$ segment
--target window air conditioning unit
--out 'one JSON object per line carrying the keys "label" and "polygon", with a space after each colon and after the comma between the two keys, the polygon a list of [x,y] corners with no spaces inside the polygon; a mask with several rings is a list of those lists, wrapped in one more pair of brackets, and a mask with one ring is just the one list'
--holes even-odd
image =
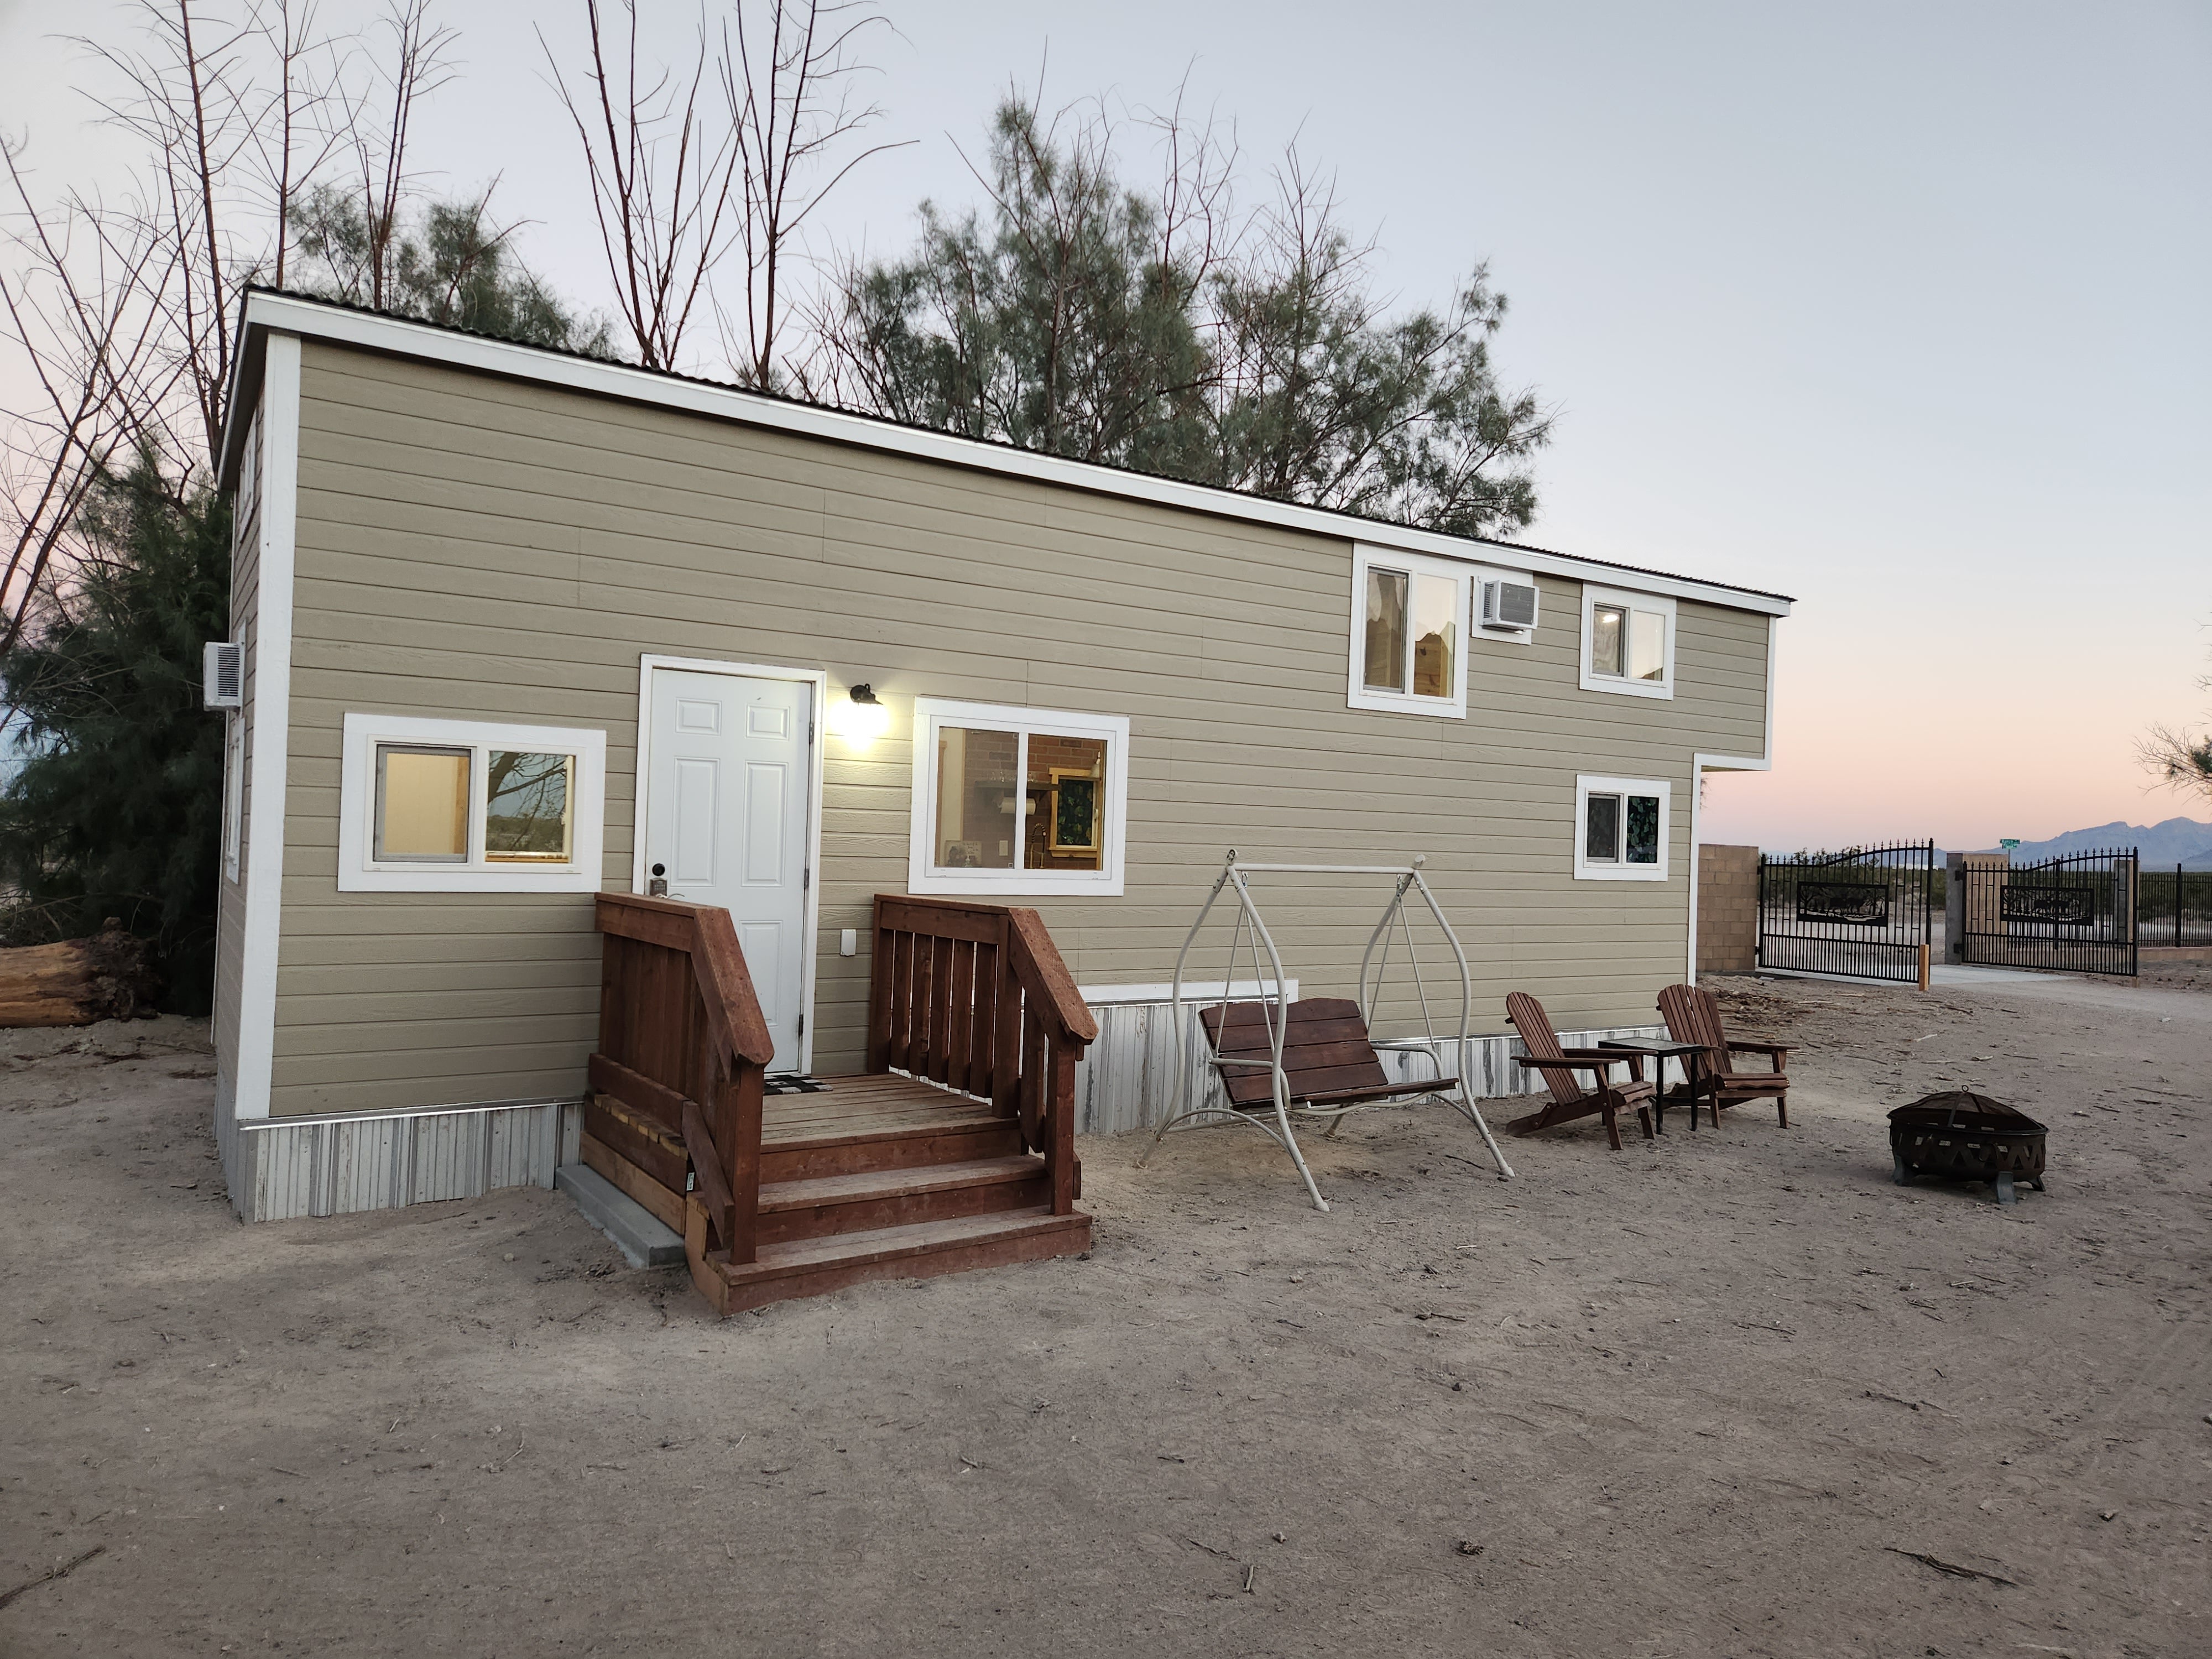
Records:
{"label": "window air conditioning unit", "polygon": [[1487,629],[1519,630],[1534,629],[1538,612],[1538,589],[1532,584],[1505,580],[1490,580],[1483,582],[1482,625]]}
{"label": "window air conditioning unit", "polygon": [[242,708],[243,680],[243,647],[234,642],[208,642],[204,647],[203,672],[203,708],[209,710],[235,710]]}

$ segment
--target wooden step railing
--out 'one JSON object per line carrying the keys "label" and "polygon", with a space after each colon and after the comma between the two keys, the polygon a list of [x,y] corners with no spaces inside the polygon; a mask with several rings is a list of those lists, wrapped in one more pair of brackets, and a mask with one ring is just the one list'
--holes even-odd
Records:
{"label": "wooden step railing", "polygon": [[737,1266],[755,1261],[764,1074],[775,1048],[726,910],[650,897],[601,893],[597,901],[597,929],[604,938],[600,1040],[587,1065],[590,1086],[681,1136],[689,1154],[712,1238]]}
{"label": "wooden step railing", "polygon": [[875,902],[867,1066],[871,1072],[897,1070],[991,1101],[1000,1115],[1018,1118],[1024,1143],[1047,1160],[1054,1214],[1072,1214],[1080,1190],[1073,1145],[1075,1065],[1098,1027],[1038,915],[1033,908],[879,893]]}

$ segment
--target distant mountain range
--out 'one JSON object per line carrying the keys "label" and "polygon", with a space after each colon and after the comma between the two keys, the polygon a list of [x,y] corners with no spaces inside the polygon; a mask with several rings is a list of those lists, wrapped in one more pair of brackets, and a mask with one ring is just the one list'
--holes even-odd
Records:
{"label": "distant mountain range", "polygon": [[2100,826],[2067,832],[2044,841],[2023,842],[2010,853],[2014,865],[2034,862],[2075,853],[2109,849],[2137,848],[2144,869],[2171,868],[2178,864],[2190,870],[2212,869],[2212,824],[2178,816],[2152,826],[2135,826],[2118,821]]}
{"label": "distant mountain range", "polygon": [[[2067,832],[2042,841],[2022,842],[2011,851],[2011,862],[2018,866],[2075,853],[2137,849],[2143,871],[2171,870],[2178,865],[2189,871],[2212,871],[2212,823],[2177,817],[2154,825],[2131,825],[2123,821]],[[1765,856],[1780,859],[1792,856],[1792,849],[1765,848]],[[1948,851],[1938,846],[1935,854],[1939,868]],[[2001,849],[1992,847],[1976,850],[1994,852]]]}

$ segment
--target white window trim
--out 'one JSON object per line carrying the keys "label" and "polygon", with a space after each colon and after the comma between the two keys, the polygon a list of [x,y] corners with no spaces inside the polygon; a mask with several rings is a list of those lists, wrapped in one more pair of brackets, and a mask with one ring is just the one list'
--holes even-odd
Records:
{"label": "white window trim", "polygon": [[223,826],[223,865],[227,881],[236,885],[241,878],[245,770],[245,717],[242,710],[231,710],[226,714]]}
{"label": "white window trim", "polygon": [[[1348,623],[1347,707],[1355,709],[1459,719],[1466,717],[1469,644],[1474,631],[1472,599],[1477,567],[1466,562],[1355,544]],[[1456,584],[1457,623],[1461,637],[1455,653],[1453,695],[1447,698],[1376,690],[1364,685],[1365,605],[1370,566],[1449,579]]]}
{"label": "white window trim", "polygon": [[[594,892],[600,887],[604,836],[606,733],[600,728],[559,728],[509,724],[487,720],[429,719],[348,712],[343,723],[337,880],[338,890],[354,892]],[[569,753],[577,758],[572,817],[572,860],[562,865],[513,866],[485,863],[479,857],[466,864],[376,863],[372,855],[377,747],[386,743]],[[481,848],[483,803],[475,793],[483,775],[480,764],[471,771],[471,848]]]}
{"label": "white window trim", "polygon": [[[1678,606],[1675,599],[1661,595],[1584,585],[1582,608],[1580,653],[1580,682],[1582,690],[1612,694],[1671,700],[1674,694]],[[1656,684],[1616,676],[1595,674],[1593,670],[1593,633],[1595,609],[1601,605],[1615,605],[1664,616],[1664,681]]]}
{"label": "white window trim", "polygon": [[[1577,775],[1572,832],[1575,879],[1583,880],[1621,880],[1664,883],[1668,877],[1672,831],[1671,784],[1666,781],[1603,776]],[[1593,793],[1656,796],[1660,804],[1659,857],[1656,865],[1631,865],[1626,862],[1590,862],[1585,858],[1588,799]],[[1626,806],[1621,816],[1622,834],[1626,835]]]}
{"label": "white window trim", "polygon": [[[1128,717],[969,702],[917,696],[913,715],[913,767],[908,892],[918,895],[1057,896],[1123,895],[1126,856],[1127,787],[1130,725]],[[1108,739],[1105,845],[1101,870],[1055,872],[1026,869],[939,871],[931,866],[937,811],[937,730],[940,725],[1003,731],[1033,732]]]}

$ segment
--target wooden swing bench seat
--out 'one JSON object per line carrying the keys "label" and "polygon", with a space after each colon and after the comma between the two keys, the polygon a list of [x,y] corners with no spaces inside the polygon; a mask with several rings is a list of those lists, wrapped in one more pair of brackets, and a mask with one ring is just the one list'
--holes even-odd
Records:
{"label": "wooden swing bench seat", "polygon": [[[1349,999],[1313,998],[1292,1002],[1275,1015],[1283,1030],[1281,1062],[1289,1106],[1312,1110],[1346,1109],[1397,1097],[1433,1093],[1456,1086],[1455,1075],[1398,1082],[1389,1080],[1357,1002]],[[1249,1001],[1203,1007],[1199,1013],[1231,1104],[1240,1110],[1267,1110],[1275,1106],[1271,1005]]]}

